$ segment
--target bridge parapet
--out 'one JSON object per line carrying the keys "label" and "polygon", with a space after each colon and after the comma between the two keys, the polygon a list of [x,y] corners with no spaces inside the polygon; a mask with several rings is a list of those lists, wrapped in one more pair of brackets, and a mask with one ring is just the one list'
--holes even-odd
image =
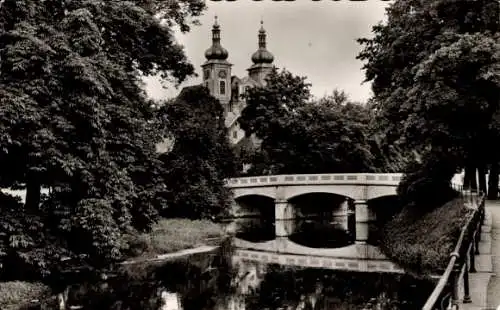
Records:
{"label": "bridge parapet", "polygon": [[307,174],[285,175],[257,176],[249,177],[233,178],[227,180],[227,186],[230,188],[253,187],[272,186],[295,185],[331,184],[374,185],[384,185],[397,186],[401,180],[403,174],[399,173],[347,173],[345,174]]}

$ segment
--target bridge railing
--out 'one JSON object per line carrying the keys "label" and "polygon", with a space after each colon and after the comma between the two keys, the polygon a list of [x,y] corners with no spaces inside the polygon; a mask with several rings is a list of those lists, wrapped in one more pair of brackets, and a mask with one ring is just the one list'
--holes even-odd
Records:
{"label": "bridge railing", "polygon": [[232,188],[243,187],[272,186],[281,185],[296,185],[319,184],[369,184],[396,185],[400,182],[402,175],[401,173],[344,173],[342,174],[307,174],[285,175],[256,176],[235,178],[229,179],[226,181],[228,186]]}
{"label": "bridge railing", "polygon": [[[469,290],[469,273],[476,273],[475,264],[475,255],[479,254],[479,243],[481,236],[481,230],[485,214],[485,194],[475,195],[470,194],[463,198],[465,202],[469,200],[477,206],[472,215],[467,221],[461,231],[459,238],[453,251],[450,255],[450,259],[446,268],[439,280],[432,293],[426,302],[422,309],[427,310],[459,309],[460,300],[459,291],[460,281],[463,281],[463,288],[464,294],[462,303],[472,303]],[[445,289],[452,290],[445,295]],[[447,305],[443,305],[447,299]]]}

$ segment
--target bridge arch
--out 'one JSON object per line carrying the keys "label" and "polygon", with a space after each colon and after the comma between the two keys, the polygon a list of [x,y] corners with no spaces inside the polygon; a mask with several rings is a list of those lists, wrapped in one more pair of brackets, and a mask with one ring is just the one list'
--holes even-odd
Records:
{"label": "bridge arch", "polygon": [[276,188],[274,187],[249,187],[247,188],[234,188],[233,191],[233,197],[235,200],[242,197],[249,196],[256,196],[254,195],[262,196],[270,198],[274,200],[276,199]]}
{"label": "bridge arch", "polygon": [[363,190],[361,187],[351,184],[345,185],[312,185],[290,186],[286,187],[284,195],[284,199],[289,201],[294,198],[300,196],[307,194],[330,194],[347,197],[355,200],[363,198]]}
{"label": "bridge arch", "polygon": [[367,187],[366,188],[366,196],[365,200],[369,201],[375,199],[388,196],[396,196],[397,194],[397,187],[395,186],[369,186]]}
{"label": "bridge arch", "polygon": [[353,243],[354,226],[354,222],[349,225],[349,218],[354,216],[350,212],[350,205],[352,208],[352,199],[348,197],[334,193],[316,192],[310,192],[290,198],[287,202],[295,209],[295,215],[294,228],[289,234],[288,239],[299,245],[311,248],[339,248],[347,246]]}
{"label": "bridge arch", "polygon": [[275,239],[275,230],[274,226],[275,220],[275,203],[274,199],[262,195],[254,194],[252,195],[241,196],[238,198],[234,199],[233,207],[231,211],[234,218],[232,227],[235,237],[250,241],[257,243],[264,242]]}

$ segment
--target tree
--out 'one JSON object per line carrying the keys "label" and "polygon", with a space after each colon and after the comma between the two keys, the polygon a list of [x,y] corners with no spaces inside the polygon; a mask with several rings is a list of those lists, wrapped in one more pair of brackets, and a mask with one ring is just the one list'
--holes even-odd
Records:
{"label": "tree", "polygon": [[[101,266],[121,258],[127,247],[123,234],[138,229],[146,229],[156,218],[158,205],[153,199],[155,188],[162,186],[157,169],[155,144],[161,138],[154,129],[154,112],[140,85],[140,77],[159,73],[162,78],[180,82],[193,73],[193,66],[187,61],[181,46],[176,43],[170,26],[177,24],[184,31],[189,30],[188,19],[199,15],[204,7],[203,1],[166,1],[144,0],[131,1],[51,0],[4,0],[0,5],[0,161],[4,168],[0,177],[3,187],[19,186],[27,189],[26,204],[16,210],[19,225],[13,227],[6,219],[1,222],[4,262],[16,261],[31,266],[34,270],[47,272],[58,266],[65,255],[74,258],[83,257],[94,266]],[[51,188],[49,199],[40,205],[40,190],[41,186]],[[33,218],[39,228],[33,231]]]}
{"label": "tree", "polygon": [[373,28],[374,38],[358,40],[365,46],[358,58],[365,60],[366,77],[372,84],[380,128],[384,128],[389,143],[395,143],[403,146],[408,150],[416,150],[426,159],[438,156],[451,162],[457,168],[484,167],[490,143],[485,142],[489,125],[499,102],[499,66],[498,41],[499,19],[497,1],[463,1],[445,0],[433,1],[415,0],[411,1],[396,1],[388,9],[388,21]]}
{"label": "tree", "polygon": [[225,186],[225,179],[234,176],[237,170],[237,161],[229,143],[227,132],[224,122],[224,113],[223,108],[219,101],[210,95],[207,89],[202,86],[185,87],[178,97],[170,103],[163,106],[159,113],[166,126],[165,136],[171,136],[173,143],[172,150],[162,156],[162,160],[168,192],[167,196],[168,208],[165,214],[171,216],[198,218],[221,215],[228,209],[230,202],[230,192]]}
{"label": "tree", "polygon": [[249,174],[319,173],[340,172],[359,172],[368,171],[373,168],[367,135],[368,121],[363,106],[348,102],[345,93],[336,91],[331,96],[315,102],[310,100],[309,86],[303,77],[297,77],[285,70],[279,72],[275,70],[267,77],[267,84],[263,87],[252,88],[246,95],[247,104],[239,120],[240,124],[247,136],[254,134],[261,141],[259,150],[248,160],[252,165]]}

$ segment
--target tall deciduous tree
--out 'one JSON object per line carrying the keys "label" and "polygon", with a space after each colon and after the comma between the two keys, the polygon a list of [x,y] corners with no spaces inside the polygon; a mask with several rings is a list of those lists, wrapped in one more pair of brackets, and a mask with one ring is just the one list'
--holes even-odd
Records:
{"label": "tall deciduous tree", "polygon": [[371,155],[367,134],[369,116],[362,105],[348,102],[345,93],[335,92],[330,96],[318,101],[310,101],[309,84],[305,83],[305,78],[297,77],[285,70],[279,72],[275,69],[267,79],[267,84],[263,87],[252,88],[246,95],[247,105],[243,111],[239,121],[247,136],[254,135],[261,140],[260,147],[250,160],[252,166],[248,173],[253,174],[306,173],[347,172],[359,172],[368,171],[373,168],[373,159]]}
{"label": "tall deciduous tree", "polygon": [[498,1],[415,0],[411,1],[396,1],[387,9],[388,21],[373,28],[374,38],[359,40],[365,47],[358,57],[366,62],[365,68],[367,80],[372,81],[374,95],[379,117],[380,128],[384,128],[390,143],[399,142],[408,149],[418,150],[426,158],[442,157],[453,163],[456,168],[467,166],[478,168],[487,164],[485,155],[493,144],[485,141],[489,125],[500,101],[499,31]]}
{"label": "tall deciduous tree", "polygon": [[[154,112],[140,84],[141,75],[160,74],[163,78],[180,82],[195,71],[187,60],[181,46],[176,43],[170,26],[177,24],[184,32],[189,29],[190,18],[199,15],[204,6],[203,0],[173,1],[139,0],[135,1],[51,0],[4,0],[0,5],[0,160],[3,167],[0,179],[3,186],[19,186],[27,189],[26,205],[17,210],[18,226],[2,222],[3,251],[10,261],[15,258],[37,269],[50,270],[48,263],[67,255],[76,257],[83,253],[92,263],[101,265],[120,258],[122,252],[127,246],[122,234],[137,228],[146,229],[158,212],[152,193],[161,181],[155,160],[155,144],[159,138],[153,120]],[[46,203],[40,205],[40,190],[42,186],[52,188],[51,195]],[[26,229],[35,218],[39,229]]]}
{"label": "tall deciduous tree", "polygon": [[164,166],[165,178],[168,191],[168,207],[165,213],[170,216],[176,216],[192,218],[199,218],[222,215],[229,208],[230,198],[230,192],[225,186],[225,179],[234,176],[237,170],[237,161],[229,142],[224,120],[223,107],[217,99],[211,96],[206,88],[202,86],[185,87],[176,99],[162,107],[160,114],[166,125],[165,137],[170,137],[173,144],[171,151],[164,154],[161,158]]}

